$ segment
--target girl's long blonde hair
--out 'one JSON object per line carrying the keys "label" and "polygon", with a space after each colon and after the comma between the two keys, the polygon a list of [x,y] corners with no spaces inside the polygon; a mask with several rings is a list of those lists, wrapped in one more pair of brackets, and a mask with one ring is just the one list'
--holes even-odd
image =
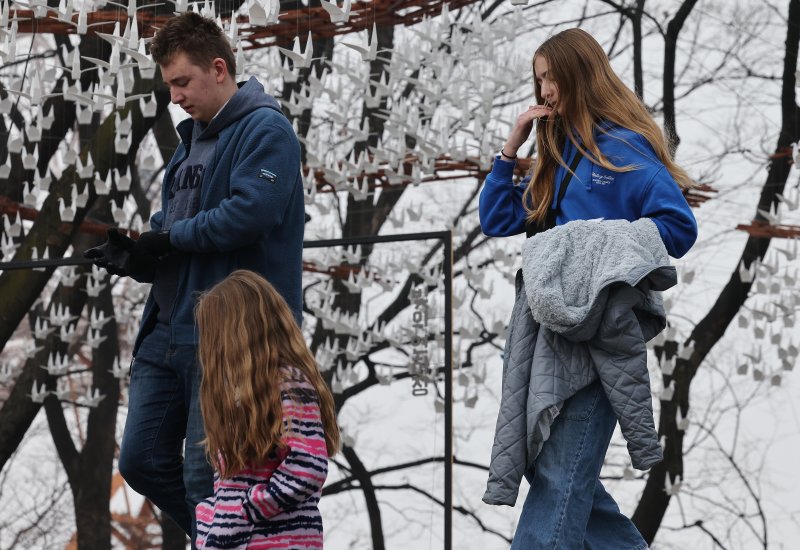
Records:
{"label": "girl's long blonde hair", "polygon": [[315,388],[318,396],[328,455],[334,455],[340,446],[333,399],[289,307],[272,285],[259,275],[251,271],[237,270],[202,295],[196,307],[196,315],[199,332],[199,357],[203,374],[200,389],[200,401],[206,436],[205,443],[209,460],[224,479],[241,472],[248,465],[262,464],[274,449],[282,447],[281,366],[287,365],[299,369]]}
{"label": "girl's long blonde hair", "polygon": [[[590,161],[607,169],[619,172],[634,171],[637,166],[614,166],[600,151],[594,138],[594,131],[607,132],[600,124],[606,122],[626,128],[640,134],[650,143],[659,159],[665,166],[681,188],[693,187],[694,183],[685,171],[673,161],[663,132],[647,111],[641,100],[621,80],[612,69],[607,56],[597,41],[587,32],[578,28],[572,28],[550,37],[535,52],[533,60],[540,56],[548,63],[548,77],[556,84],[558,91],[558,110],[539,122],[536,127],[537,161],[534,166],[530,182],[523,196],[529,222],[543,222],[554,195],[554,180],[557,164],[569,169],[560,153],[567,139]],[[540,85],[534,76],[535,95],[538,104],[544,104]]]}

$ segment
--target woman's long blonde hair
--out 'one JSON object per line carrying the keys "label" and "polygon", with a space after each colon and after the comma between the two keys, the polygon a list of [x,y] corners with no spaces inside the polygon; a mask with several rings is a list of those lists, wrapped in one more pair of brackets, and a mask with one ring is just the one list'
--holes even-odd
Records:
{"label": "woman's long blonde hair", "polygon": [[[650,143],[659,159],[663,163],[680,187],[686,188],[695,186],[687,173],[673,161],[663,132],[650,115],[641,100],[620,79],[613,70],[603,49],[590,34],[580,28],[572,28],[550,37],[535,52],[533,60],[540,56],[548,63],[548,76],[558,87],[558,115],[554,112],[536,125],[536,140],[538,155],[523,201],[526,207],[529,222],[543,222],[553,199],[555,173],[558,164],[570,170],[560,153],[567,139],[590,161],[607,169],[619,172],[636,170],[636,166],[614,166],[600,151],[593,135],[595,130],[606,133],[601,123],[608,122],[639,133]],[[534,75],[535,96],[538,104],[544,104],[540,86]]]}
{"label": "woman's long blonde hair", "polygon": [[200,401],[206,435],[205,444],[209,460],[224,479],[241,472],[248,465],[262,464],[274,449],[282,447],[281,366],[287,365],[299,369],[314,387],[318,396],[328,455],[336,454],[339,446],[339,432],[336,422],[333,399],[289,307],[272,285],[259,275],[251,271],[237,270],[202,295],[196,307],[196,315],[199,332],[199,357],[203,374],[200,389]]}

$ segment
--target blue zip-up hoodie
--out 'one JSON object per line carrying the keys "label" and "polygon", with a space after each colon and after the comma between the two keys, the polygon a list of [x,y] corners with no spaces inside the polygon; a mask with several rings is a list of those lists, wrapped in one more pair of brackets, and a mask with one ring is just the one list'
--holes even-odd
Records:
{"label": "blue zip-up hoodie", "polygon": [[[613,165],[618,166],[634,165],[638,169],[628,172],[613,172],[593,163],[584,157],[580,162],[561,202],[556,224],[561,225],[573,220],[604,219],[624,219],[632,222],[641,218],[650,218],[656,225],[669,254],[677,259],[683,256],[695,242],[697,235],[697,226],[694,216],[679,187],[646,139],[636,132],[617,126],[605,125],[608,132],[596,131],[594,136],[600,150]],[[489,236],[510,236],[524,232],[526,215],[522,200],[529,176],[515,186],[512,179],[515,163],[502,160],[498,155],[480,193],[479,212],[482,231]],[[554,206],[566,169],[560,165],[555,172]],[[567,139],[562,157],[569,164],[575,153],[575,146]]]}
{"label": "blue zip-up hoodie", "polygon": [[[171,246],[181,254],[173,305],[169,320],[173,344],[195,345],[197,341],[194,312],[197,296],[237,269],[247,269],[259,273],[272,283],[288,303],[299,324],[302,318],[302,248],[304,229],[304,206],[300,168],[300,146],[292,126],[283,114],[278,103],[254,77],[244,83],[218,114],[208,125],[192,120],[182,121],[177,128],[181,142],[166,169],[162,187],[162,210],[154,214],[150,221],[152,230],[163,230],[170,203],[170,188],[176,171],[187,157],[193,143],[214,139],[213,151],[204,154],[198,210],[193,216],[171,221],[169,228]],[[152,289],[143,314],[141,328],[134,347],[134,355],[145,335],[152,330],[159,314]]]}

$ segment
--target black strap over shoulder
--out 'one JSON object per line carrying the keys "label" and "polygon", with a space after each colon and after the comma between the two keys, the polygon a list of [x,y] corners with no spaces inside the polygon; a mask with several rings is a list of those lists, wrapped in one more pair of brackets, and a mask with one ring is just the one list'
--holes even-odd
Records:
{"label": "black strap over shoulder", "polygon": [[557,215],[559,214],[561,202],[565,194],[569,184],[578,165],[583,157],[581,151],[576,148],[576,150],[568,170],[565,173],[560,185],[558,195],[556,199],[555,207],[548,209],[544,223],[540,224],[533,222],[526,222],[526,235],[528,238],[538,233],[555,227]]}

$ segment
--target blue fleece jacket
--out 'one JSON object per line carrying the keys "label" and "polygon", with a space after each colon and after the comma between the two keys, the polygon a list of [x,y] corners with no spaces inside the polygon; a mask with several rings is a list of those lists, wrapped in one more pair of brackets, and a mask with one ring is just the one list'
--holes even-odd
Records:
{"label": "blue fleece jacket", "polygon": [[[584,157],[580,162],[562,200],[556,222],[560,226],[570,221],[601,218],[634,221],[641,218],[650,218],[657,226],[668,253],[677,258],[683,256],[695,242],[697,235],[696,221],[680,189],[647,140],[637,133],[617,126],[609,126],[607,132],[596,131],[594,136],[600,150],[614,166],[634,165],[638,169],[628,172],[617,172],[605,169]],[[498,155],[481,191],[479,202],[480,222],[484,233],[489,236],[510,236],[524,232],[526,213],[521,199],[529,180],[528,176],[518,185],[514,185],[512,178],[515,163],[502,160]],[[566,169],[560,165],[555,174],[554,206]],[[569,164],[576,150],[568,139],[561,157]]]}
{"label": "blue fleece jacket", "polygon": [[[162,189],[162,210],[153,215],[150,221],[153,231],[165,228],[165,212],[170,212],[170,189],[176,172],[188,155],[193,143],[213,138],[213,154],[204,155],[198,211],[189,217],[170,221],[170,243],[181,255],[173,306],[169,318],[173,344],[197,344],[194,309],[198,293],[208,289],[236,269],[247,269],[259,273],[272,283],[286,300],[299,324],[302,318],[302,248],[304,229],[304,206],[300,168],[300,146],[293,129],[273,97],[265,93],[263,87],[254,77],[243,84],[221,111],[208,125],[192,120],[184,120],[177,127],[181,142],[166,169]],[[144,310],[141,329],[133,353],[155,324],[158,310],[152,290]]]}

